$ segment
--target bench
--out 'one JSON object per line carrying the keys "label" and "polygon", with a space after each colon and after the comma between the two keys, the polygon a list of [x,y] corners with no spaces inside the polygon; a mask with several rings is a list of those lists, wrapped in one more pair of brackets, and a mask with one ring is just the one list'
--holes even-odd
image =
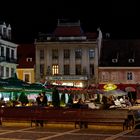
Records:
{"label": "bench", "polygon": [[124,129],[128,129],[129,125],[128,112],[128,110],[123,109],[119,109],[103,110],[93,109],[89,110],[89,109],[87,110],[81,110],[81,116],[79,122],[80,124],[81,122],[80,127],[84,127],[87,128],[88,126],[88,124],[96,124],[113,125],[122,125],[123,129],[124,131]]}
{"label": "bench", "polygon": [[129,115],[129,119],[131,123],[133,128],[138,128],[136,127],[140,126],[140,110],[131,110],[131,114]]}
{"label": "bench", "polygon": [[32,115],[35,109],[36,108],[24,107],[4,107],[0,108],[1,125],[2,125],[2,122],[5,121],[14,121],[18,122],[23,121],[31,121],[33,117],[33,115]]}
{"label": "bench", "polygon": [[5,108],[1,108],[0,113],[1,111],[0,116],[2,119],[2,121],[12,121],[10,120],[19,121],[30,121],[31,123],[31,127],[34,122],[37,126],[39,122],[43,127],[43,123],[44,121],[49,122],[56,122],[75,123],[75,129],[78,124],[80,128],[84,128],[83,127],[87,128],[89,124],[98,124],[113,125],[111,124],[118,125],[122,125],[124,131],[125,127],[127,130],[129,125],[128,112],[130,110],[120,109],[103,110],[97,109],[83,109],[63,108],[59,108],[39,107],[3,107]]}
{"label": "bench", "polygon": [[44,120],[42,121],[51,122],[60,122],[61,124],[61,122],[65,123],[63,122],[70,123],[74,123],[78,121],[79,121],[80,114],[80,110],[74,109],[57,108],[38,108],[34,111],[34,116],[33,114],[34,118],[33,116],[31,124],[32,127],[32,122],[38,122]]}
{"label": "bench", "polygon": [[79,111],[76,109],[71,109],[57,108],[41,107],[35,106],[37,107],[8,107],[0,108],[0,110],[1,126],[3,121],[14,121],[18,122],[23,121],[27,121],[31,122],[31,128],[33,123],[35,123],[37,127],[38,123],[42,126],[44,121],[49,122],[71,122],[75,123],[75,122],[79,121],[79,115],[80,115]]}

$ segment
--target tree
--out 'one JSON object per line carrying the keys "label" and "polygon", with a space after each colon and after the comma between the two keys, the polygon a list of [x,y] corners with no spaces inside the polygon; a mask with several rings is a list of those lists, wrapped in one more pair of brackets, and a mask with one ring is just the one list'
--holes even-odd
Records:
{"label": "tree", "polygon": [[64,106],[65,104],[65,93],[62,93],[61,98],[61,105]]}
{"label": "tree", "polygon": [[22,106],[24,106],[28,103],[29,103],[28,99],[25,93],[23,92],[22,92],[19,97],[19,101],[21,102]]}
{"label": "tree", "polygon": [[55,107],[60,107],[60,103],[59,92],[57,88],[55,86],[52,93],[52,105]]}

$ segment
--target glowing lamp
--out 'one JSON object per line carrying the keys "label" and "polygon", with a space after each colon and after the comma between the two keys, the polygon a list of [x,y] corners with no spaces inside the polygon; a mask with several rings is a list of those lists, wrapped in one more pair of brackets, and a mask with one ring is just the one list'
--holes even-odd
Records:
{"label": "glowing lamp", "polygon": [[113,90],[117,88],[118,87],[114,84],[109,83],[109,84],[104,85],[104,87],[103,87],[106,91],[111,90]]}

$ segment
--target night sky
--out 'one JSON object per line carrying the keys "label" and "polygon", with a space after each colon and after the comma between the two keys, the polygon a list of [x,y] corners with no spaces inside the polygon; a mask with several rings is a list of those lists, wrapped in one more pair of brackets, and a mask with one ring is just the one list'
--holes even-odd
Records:
{"label": "night sky", "polygon": [[103,33],[108,32],[110,33],[112,38],[140,38],[140,23],[139,19],[140,15],[140,11],[139,4],[134,0],[126,1],[124,2],[117,0],[110,1],[110,0],[105,1],[101,0],[77,0],[79,1],[67,0],[63,1],[59,0],[44,1],[40,0],[31,1],[23,0],[16,1],[5,1],[0,4],[5,5],[0,7],[0,21],[4,21],[11,24],[12,28],[12,34],[14,43],[29,43],[33,42],[39,32],[52,32],[55,28],[57,23],[57,19],[80,19],[83,30],[90,32],[96,31],[97,28],[100,27]]}

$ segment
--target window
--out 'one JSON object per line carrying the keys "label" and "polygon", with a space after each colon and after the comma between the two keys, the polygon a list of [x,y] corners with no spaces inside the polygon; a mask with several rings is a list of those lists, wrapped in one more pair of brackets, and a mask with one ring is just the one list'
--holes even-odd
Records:
{"label": "window", "polygon": [[52,74],[55,75],[59,74],[59,68],[57,64],[55,65],[53,65],[52,68]]}
{"label": "window", "polygon": [[44,50],[40,50],[40,59],[44,59]]}
{"label": "window", "polygon": [[58,49],[53,49],[52,52],[52,59],[58,59]]}
{"label": "window", "polygon": [[9,61],[10,59],[10,49],[8,48],[6,48],[6,60]]}
{"label": "window", "polygon": [[70,50],[68,49],[64,49],[64,58],[68,59],[69,57],[70,59]]}
{"label": "window", "polygon": [[32,62],[32,58],[26,58],[27,63],[28,62]]}
{"label": "window", "polygon": [[94,75],[94,64],[90,64],[90,75]]}
{"label": "window", "polygon": [[1,47],[1,56],[4,57],[4,47]]}
{"label": "window", "polygon": [[51,75],[51,69],[49,65],[47,68],[47,73],[45,74],[50,75]]}
{"label": "window", "polygon": [[4,75],[4,67],[2,65],[0,68],[1,68],[0,72],[0,76],[3,77]]}
{"label": "window", "polygon": [[134,63],[136,61],[133,59],[128,59],[129,64],[130,63]]}
{"label": "window", "polygon": [[4,67],[2,66],[0,66],[0,77],[3,77],[4,75]]}
{"label": "window", "polygon": [[14,50],[11,50],[11,59],[14,59]]}
{"label": "window", "polygon": [[133,78],[132,72],[127,72],[127,80],[132,80]]}
{"label": "window", "polygon": [[25,80],[24,81],[28,83],[31,81],[28,79],[30,79],[30,75],[29,74],[25,74]]}
{"label": "window", "polygon": [[11,68],[11,77],[15,76],[14,75],[14,68]]}
{"label": "window", "polygon": [[109,77],[109,73],[107,72],[102,72],[101,78],[102,80],[100,81],[104,82],[108,82],[110,80]]}
{"label": "window", "polygon": [[64,65],[64,75],[69,75],[70,73],[70,69],[69,65]]}
{"label": "window", "polygon": [[111,78],[112,83],[113,82],[117,82],[118,77],[118,73],[116,72],[111,72],[111,76],[110,74]]}
{"label": "window", "polygon": [[95,50],[93,49],[89,49],[89,58],[91,59],[95,57]]}
{"label": "window", "polygon": [[9,77],[9,67],[6,67],[6,77]]}
{"label": "window", "polygon": [[81,75],[81,65],[76,65],[76,75]]}
{"label": "window", "polygon": [[8,38],[11,39],[11,30],[8,30]]}
{"label": "window", "polygon": [[118,61],[118,59],[112,59],[113,64],[114,63],[117,63]]}
{"label": "window", "polygon": [[6,28],[4,26],[3,31],[3,36],[6,37]]}
{"label": "window", "polygon": [[44,74],[44,64],[40,64],[40,75],[43,76]]}
{"label": "window", "polygon": [[75,52],[75,58],[78,59],[82,58],[82,50],[80,49],[76,49]]}

